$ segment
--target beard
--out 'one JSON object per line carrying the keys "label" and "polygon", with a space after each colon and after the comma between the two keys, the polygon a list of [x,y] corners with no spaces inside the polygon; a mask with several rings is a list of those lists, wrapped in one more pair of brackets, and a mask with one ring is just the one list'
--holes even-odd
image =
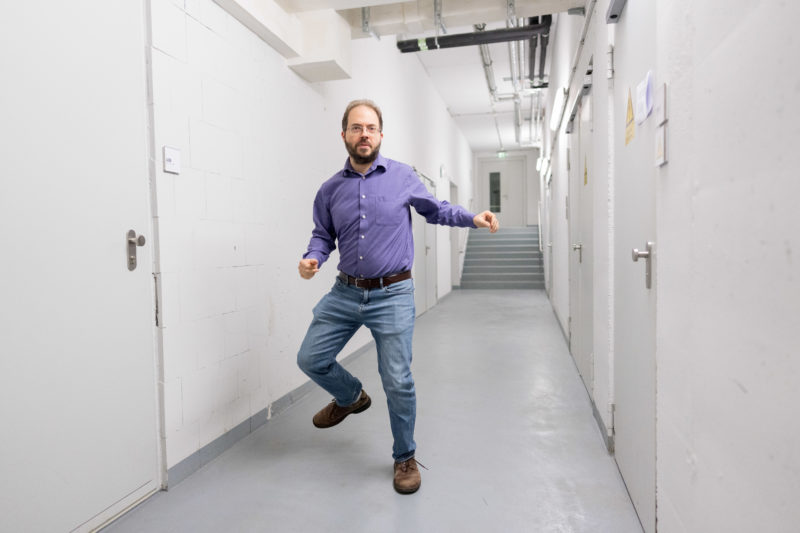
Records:
{"label": "beard", "polygon": [[364,155],[358,152],[358,146],[362,141],[360,140],[355,143],[349,143],[345,141],[347,152],[355,163],[360,165],[372,163],[378,156],[381,144],[380,141],[374,146],[370,152]]}

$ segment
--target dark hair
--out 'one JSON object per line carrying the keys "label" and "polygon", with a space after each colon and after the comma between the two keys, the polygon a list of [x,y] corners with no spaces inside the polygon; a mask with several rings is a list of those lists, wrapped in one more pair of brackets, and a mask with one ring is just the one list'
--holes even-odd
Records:
{"label": "dark hair", "polygon": [[381,110],[373,101],[366,99],[352,100],[346,108],[342,120],[342,132],[346,131],[348,124],[349,113],[354,108],[360,106],[366,106],[374,110],[378,117],[379,121],[379,127],[382,132],[383,122]]}

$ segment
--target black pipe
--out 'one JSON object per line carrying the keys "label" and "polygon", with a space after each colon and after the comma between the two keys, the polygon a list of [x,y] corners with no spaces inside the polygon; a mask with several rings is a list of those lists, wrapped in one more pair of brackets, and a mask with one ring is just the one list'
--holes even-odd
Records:
{"label": "black pipe", "polygon": [[[536,52],[538,36],[534,35],[529,41],[529,52],[528,56],[529,62],[528,76],[528,80],[533,81],[536,72],[535,67]],[[535,25],[539,24],[539,17],[532,17],[528,19],[528,25]]]}
{"label": "black pipe", "polygon": [[543,83],[546,53],[549,37],[549,31],[552,21],[552,15],[544,15],[542,18],[542,23],[541,25],[547,28],[540,34],[542,43],[540,54],[539,71],[539,83]]}
{"label": "black pipe", "polygon": [[500,29],[480,32],[439,36],[437,46],[437,39],[433,37],[398,41],[397,46],[402,53],[417,52],[423,50],[467,46],[503,42],[527,40],[544,31],[549,31],[549,25],[540,24],[535,25]]}

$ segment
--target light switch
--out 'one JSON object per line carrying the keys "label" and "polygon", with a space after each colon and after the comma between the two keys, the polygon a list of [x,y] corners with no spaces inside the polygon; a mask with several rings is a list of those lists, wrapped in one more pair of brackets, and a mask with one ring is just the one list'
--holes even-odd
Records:
{"label": "light switch", "polygon": [[168,146],[163,146],[163,156],[164,172],[176,174],[180,174],[181,160],[180,149]]}

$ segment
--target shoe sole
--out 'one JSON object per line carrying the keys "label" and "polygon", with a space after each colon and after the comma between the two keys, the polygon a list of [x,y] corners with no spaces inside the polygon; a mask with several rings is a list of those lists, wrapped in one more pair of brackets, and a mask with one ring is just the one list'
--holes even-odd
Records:
{"label": "shoe sole", "polygon": [[409,489],[403,489],[399,488],[395,485],[394,484],[394,488],[398,493],[403,494],[412,494],[418,491],[420,487],[421,484],[413,488]]}
{"label": "shoe sole", "polygon": [[313,425],[318,428],[329,428],[339,424],[348,416],[351,414],[355,414],[363,412],[371,406],[371,399],[369,396],[366,403],[362,406],[347,414],[335,422],[331,424],[327,425],[320,425],[312,420]]}

